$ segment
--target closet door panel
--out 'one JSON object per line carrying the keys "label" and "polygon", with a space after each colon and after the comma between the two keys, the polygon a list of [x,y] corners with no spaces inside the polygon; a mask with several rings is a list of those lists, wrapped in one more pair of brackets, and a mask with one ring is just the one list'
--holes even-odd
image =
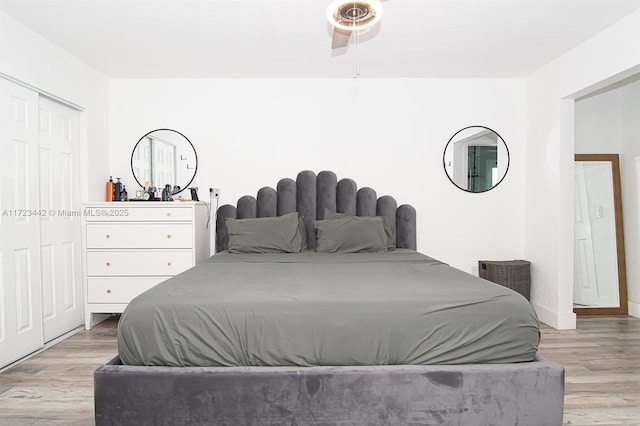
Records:
{"label": "closet door panel", "polygon": [[45,312],[44,321],[44,341],[49,341],[83,324],[82,281],[80,256],[81,226],[79,195],[79,167],[78,163],[79,111],[41,95],[39,103],[40,178],[40,206],[47,214],[40,217],[41,225],[41,250],[48,263],[43,269],[44,301]]}
{"label": "closet door panel", "polygon": [[21,86],[0,78],[0,166],[0,353],[0,368],[42,347],[43,339],[40,263],[40,215],[38,191],[38,133],[37,114],[38,94]]}

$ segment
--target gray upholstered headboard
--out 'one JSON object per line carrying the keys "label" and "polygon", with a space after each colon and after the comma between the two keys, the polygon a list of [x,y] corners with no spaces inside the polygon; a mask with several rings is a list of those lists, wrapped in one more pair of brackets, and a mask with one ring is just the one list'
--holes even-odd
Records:
{"label": "gray upholstered headboard", "polygon": [[338,181],[334,172],[322,171],[317,175],[311,171],[301,171],[296,180],[285,178],[279,181],[276,189],[265,187],[259,190],[256,197],[246,195],[239,199],[236,206],[226,204],[217,209],[216,222],[216,253],[228,248],[228,236],[225,218],[239,218],[274,217],[297,211],[304,217],[307,228],[307,247],[314,250],[316,243],[312,221],[323,219],[325,208],[335,212],[361,216],[387,216],[393,226],[397,248],[406,248],[416,250],[416,213],[413,207],[405,204],[398,207],[394,198],[390,196],[378,197],[373,189],[365,187],[358,190],[355,182],[347,178]]}

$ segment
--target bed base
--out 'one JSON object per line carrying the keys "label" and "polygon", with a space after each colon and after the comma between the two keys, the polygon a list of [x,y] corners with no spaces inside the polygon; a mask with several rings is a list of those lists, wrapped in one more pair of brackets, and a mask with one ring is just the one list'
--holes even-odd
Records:
{"label": "bed base", "polygon": [[95,400],[95,419],[97,425],[332,425],[561,425],[563,418],[564,368],[558,364],[540,357],[530,363],[432,366],[317,367],[162,367],[124,366],[117,357],[94,372]]}

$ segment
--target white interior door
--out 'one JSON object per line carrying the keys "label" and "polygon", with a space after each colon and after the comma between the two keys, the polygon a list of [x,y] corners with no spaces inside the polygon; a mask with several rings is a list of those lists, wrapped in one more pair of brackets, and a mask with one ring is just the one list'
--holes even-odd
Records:
{"label": "white interior door", "polygon": [[597,303],[597,285],[593,245],[586,187],[584,165],[576,162],[575,167],[575,181],[574,212],[575,216],[574,239],[574,305],[583,306],[591,306]]}
{"label": "white interior door", "polygon": [[39,238],[40,225],[38,191],[38,133],[37,114],[38,94],[0,77],[0,367],[10,363],[40,348],[43,344]]}
{"label": "white interior door", "polygon": [[79,114],[77,110],[45,97],[41,96],[39,103],[39,131],[40,209],[47,214],[40,217],[41,225],[41,240],[40,245],[42,269],[41,273],[44,332],[44,341],[49,341],[81,325],[83,321],[81,258],[81,237],[78,158]]}

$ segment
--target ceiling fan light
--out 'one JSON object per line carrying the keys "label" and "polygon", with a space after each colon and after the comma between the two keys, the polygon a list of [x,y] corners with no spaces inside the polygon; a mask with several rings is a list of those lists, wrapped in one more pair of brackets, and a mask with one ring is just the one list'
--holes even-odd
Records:
{"label": "ceiling fan light", "polygon": [[[373,27],[382,18],[382,3],[378,0],[368,0],[352,1],[344,0],[333,0],[330,4],[327,10],[327,18],[333,27],[346,31],[361,30]],[[352,19],[343,19],[345,11],[353,11]],[[357,15],[357,13],[366,10],[366,15]]]}

